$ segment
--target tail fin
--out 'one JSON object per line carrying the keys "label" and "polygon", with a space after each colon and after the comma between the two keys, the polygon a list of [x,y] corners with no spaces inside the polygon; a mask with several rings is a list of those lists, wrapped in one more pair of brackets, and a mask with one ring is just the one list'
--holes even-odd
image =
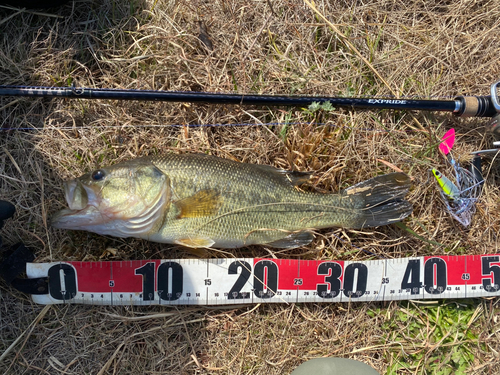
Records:
{"label": "tail fin", "polygon": [[358,229],[385,225],[401,221],[412,213],[413,208],[410,202],[403,200],[411,185],[411,179],[404,173],[389,173],[391,174],[382,175],[359,183],[343,191],[343,195],[351,197],[356,204],[359,216],[356,220],[353,228]]}

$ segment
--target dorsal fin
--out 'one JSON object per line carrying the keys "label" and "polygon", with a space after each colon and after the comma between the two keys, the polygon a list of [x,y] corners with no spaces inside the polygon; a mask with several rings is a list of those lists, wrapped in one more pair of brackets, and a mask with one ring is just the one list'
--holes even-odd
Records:
{"label": "dorsal fin", "polygon": [[256,165],[254,166],[267,174],[273,175],[283,179],[283,180],[289,182],[293,186],[297,186],[302,184],[308,181],[313,173],[314,172],[287,171],[289,170],[278,169],[272,166],[266,165]]}

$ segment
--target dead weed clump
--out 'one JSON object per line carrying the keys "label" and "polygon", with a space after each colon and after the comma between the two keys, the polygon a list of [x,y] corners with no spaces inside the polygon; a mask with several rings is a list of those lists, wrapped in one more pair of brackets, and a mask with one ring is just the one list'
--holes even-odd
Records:
{"label": "dead weed clump", "polygon": [[[312,245],[292,251],[278,251],[261,246],[234,250],[233,256],[350,260],[450,254],[484,254],[497,252],[500,225],[498,164],[493,160],[484,160],[486,183],[471,226],[465,229],[445,212],[428,169],[436,168],[449,176],[452,168],[435,147],[448,127],[457,128],[456,154],[465,165],[472,150],[490,148],[493,138],[487,134],[485,120],[455,118],[448,114],[389,111],[314,110],[306,108],[265,108],[199,104],[17,98],[0,98],[0,197],[17,205],[17,215],[4,226],[1,234],[6,245],[22,241],[37,252],[37,261],[186,258],[194,256],[179,247],[51,229],[48,223],[51,214],[65,205],[61,181],[101,166],[144,155],[174,152],[203,152],[239,161],[273,165],[280,168],[316,172],[306,189],[334,192],[376,175],[400,169],[409,174],[415,183],[409,197],[415,212],[404,222],[417,236],[396,226],[357,231],[338,229],[319,231]],[[497,36],[500,5],[495,1],[425,1],[319,2],[315,11],[307,2],[293,0],[263,1],[93,1],[77,0],[63,7],[42,12],[0,7],[0,82],[6,85],[79,86],[110,88],[308,95],[440,98],[466,94],[488,94],[490,84],[500,77]],[[38,306],[6,285],[0,283],[0,368],[4,373],[91,374],[139,373],[164,374],[285,374],[304,361],[315,357],[336,356],[358,359],[388,374],[492,374],[499,371],[498,301],[494,299],[426,303],[412,302],[233,306],[229,308],[108,307],[86,306]],[[209,251],[207,257],[228,257],[224,252]],[[200,31],[208,34],[211,44],[200,41]]]}

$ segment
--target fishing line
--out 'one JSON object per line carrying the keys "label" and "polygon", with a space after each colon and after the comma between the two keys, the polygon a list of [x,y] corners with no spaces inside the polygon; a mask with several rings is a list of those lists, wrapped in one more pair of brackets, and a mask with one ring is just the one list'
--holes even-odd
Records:
{"label": "fishing line", "polygon": [[[325,105],[332,109],[339,107],[351,109],[381,109],[433,111],[450,112],[457,116],[464,117],[493,117],[490,127],[494,132],[500,133],[500,103],[498,92],[500,81],[491,84],[489,96],[458,96],[451,100],[438,100],[383,97],[385,98],[363,97],[334,97],[238,94],[199,92],[117,89],[98,89],[78,87],[9,86],[0,86],[0,96],[41,97],[49,97],[83,99],[105,99],[180,102],[267,106],[310,106],[316,103],[320,106]],[[21,130],[32,130],[25,128],[17,128]],[[221,124],[207,126],[223,126]],[[176,125],[180,126],[194,126],[192,125]],[[206,125],[194,125],[197,127]]]}
{"label": "fishing line", "polygon": [[419,132],[424,132],[421,130],[411,129],[401,130],[393,129],[393,130],[369,128],[364,128],[347,125],[339,125],[331,123],[301,122],[270,122],[268,123],[239,123],[217,124],[164,124],[130,125],[101,125],[93,126],[89,125],[79,126],[65,126],[59,127],[52,125],[48,125],[39,128],[35,127],[6,127],[0,128],[0,133],[3,131],[31,131],[36,132],[65,130],[63,131],[93,130],[102,128],[103,129],[129,129],[138,128],[142,129],[153,128],[188,128],[192,129],[201,128],[236,127],[289,126],[312,125],[317,126],[330,127],[368,132],[389,133],[402,133],[400,134]]}
{"label": "fishing line", "polygon": [[[187,125],[175,124],[167,125],[163,124],[153,125],[108,125],[68,127],[57,127],[52,125],[41,128],[4,128],[1,130],[24,130],[42,133],[48,131],[58,131],[62,130],[66,131],[95,130],[105,130],[111,128],[115,129],[128,128],[185,128],[222,127],[239,126],[255,127],[266,126],[298,126],[303,125],[312,126],[327,126],[341,129],[345,128],[351,130],[382,133],[392,133],[394,132],[404,134],[417,132],[421,132],[421,130],[406,129],[407,130],[394,130],[367,128],[360,128],[355,126],[310,122],[271,122],[269,123],[262,123],[258,124],[250,123],[222,124],[195,124]],[[371,252],[355,245],[351,242],[346,242],[334,234],[341,242],[375,257],[383,259],[380,255]]]}
{"label": "fishing line", "polygon": [[[195,260],[189,259],[98,262],[26,263],[27,280],[44,281],[48,287],[38,288],[33,300],[38,303],[75,303],[107,305],[229,305],[245,303],[294,302],[364,302],[418,299],[487,297],[500,295],[500,254],[481,256],[437,256],[361,261],[269,259],[256,258]],[[500,108],[498,94],[499,81],[491,85],[491,97],[458,97],[452,100],[418,100],[385,98],[377,99],[354,98],[302,97],[167,92],[73,88],[53,88],[0,86],[0,96],[67,97],[85,99],[155,100],[248,105],[306,106],[314,102],[329,103],[334,107],[377,109],[445,111],[461,117],[494,117],[498,123]],[[392,131],[371,129],[366,131],[388,132]],[[75,126],[66,128],[75,132]],[[458,175],[460,181],[464,176]]]}

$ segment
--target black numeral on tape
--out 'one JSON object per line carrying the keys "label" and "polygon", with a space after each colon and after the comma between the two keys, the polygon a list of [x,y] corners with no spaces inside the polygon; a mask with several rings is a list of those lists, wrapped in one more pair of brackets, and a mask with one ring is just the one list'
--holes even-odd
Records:
{"label": "black numeral on tape", "polygon": [[73,299],[77,292],[76,281],[76,274],[75,269],[71,266],[67,264],[61,264],[59,265],[55,265],[49,268],[48,272],[49,286],[49,292],[51,297],[57,300],[68,300]]}
{"label": "black numeral on tape", "polygon": [[183,290],[183,270],[182,266],[178,263],[174,262],[166,262],[161,264],[158,268],[158,290],[160,298],[163,300],[171,301],[179,299],[182,294]]}
{"label": "black numeral on tape", "polygon": [[241,299],[248,298],[248,293],[241,293],[241,291],[244,286],[249,279],[251,274],[251,267],[249,263],[243,261],[236,261],[238,262],[233,262],[229,265],[228,272],[229,275],[233,275],[238,274],[238,270],[241,270],[238,278],[228,293],[227,299]]}
{"label": "black numeral on tape", "polygon": [[[158,293],[161,300],[173,301],[178,299],[181,297],[183,290],[183,268],[179,263],[173,262],[165,262],[160,265],[157,270],[157,277]],[[150,301],[155,299],[155,268],[156,264],[154,262],[150,262],[139,268],[135,269],[135,275],[142,275],[143,281],[143,288],[142,297],[143,301]]]}
{"label": "black numeral on tape", "polygon": [[254,293],[257,297],[262,298],[271,298],[276,294],[278,286],[278,268],[275,262],[266,260],[262,260],[255,264],[254,273]]}
{"label": "black numeral on tape", "polygon": [[403,278],[401,285],[401,290],[410,290],[412,295],[420,294],[420,288],[424,286],[425,291],[430,294],[440,294],[447,290],[447,264],[442,258],[429,258],[424,265],[424,281],[423,286],[420,277],[420,259],[409,260]]}
{"label": "black numeral on tape", "polygon": [[331,262],[325,262],[320,264],[317,271],[318,275],[327,275],[324,280],[327,284],[318,284],[316,290],[319,297],[324,298],[333,298],[339,295],[341,287],[341,283],[340,278],[342,274],[342,268],[339,263]]}
{"label": "black numeral on tape", "polygon": [[447,285],[447,268],[446,263],[443,259],[439,258],[430,258],[425,262],[424,269],[424,278],[425,290],[430,294],[439,294],[443,293],[446,289]]}
{"label": "black numeral on tape", "polygon": [[491,256],[487,257],[482,257],[482,277],[486,276],[488,278],[483,278],[482,283],[485,290],[489,292],[496,292],[499,290],[500,280],[500,267],[497,265],[491,265],[491,263],[498,263],[500,260],[498,256]]}
{"label": "black numeral on tape", "polygon": [[[345,296],[352,298],[358,298],[365,294],[366,290],[367,280],[368,274],[368,270],[367,266],[361,263],[353,263],[348,265],[345,269],[344,274],[344,292]],[[354,290],[354,286],[356,287]]]}
{"label": "black numeral on tape", "polygon": [[135,275],[142,275],[143,279],[143,283],[142,296],[144,301],[154,300],[155,284],[155,262],[150,262],[139,268],[135,270]]}
{"label": "black numeral on tape", "polygon": [[420,288],[422,287],[422,283],[420,279],[420,259],[413,259],[408,261],[407,267],[405,271],[401,285],[401,290],[410,290],[412,295],[420,294]]}

